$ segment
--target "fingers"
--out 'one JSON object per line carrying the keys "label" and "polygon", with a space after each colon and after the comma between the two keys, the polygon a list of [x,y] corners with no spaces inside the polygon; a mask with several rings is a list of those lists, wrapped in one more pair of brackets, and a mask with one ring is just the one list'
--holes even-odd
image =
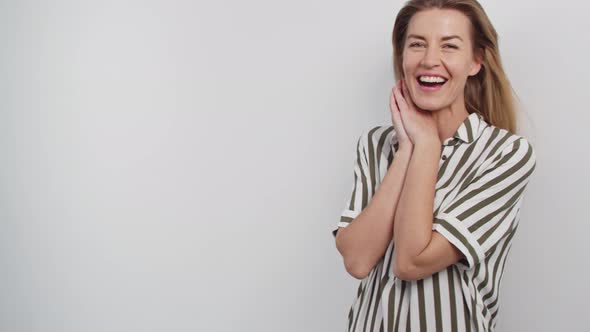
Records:
{"label": "fingers", "polygon": [[406,82],[403,79],[401,84],[402,88],[402,92],[404,97],[405,102],[406,101],[408,105],[413,106],[413,102],[410,96],[408,91]]}
{"label": "fingers", "polygon": [[392,88],[389,98],[389,102],[391,111],[392,114],[398,112],[399,112],[399,108],[395,99],[395,97],[394,92],[395,88],[396,87]]}
{"label": "fingers", "polygon": [[395,90],[397,87],[392,89],[392,91],[390,95],[390,104],[393,127],[399,132],[403,132],[403,127],[400,110],[399,107],[396,102],[395,97]]}
{"label": "fingers", "polygon": [[390,102],[390,107],[392,112],[399,112],[399,108],[395,99],[395,97],[394,93],[395,87],[394,87],[391,92],[390,97],[389,104]]}
{"label": "fingers", "polygon": [[397,84],[394,90],[394,94],[396,102],[400,111],[404,111],[407,110],[408,104],[407,104],[405,99],[402,95],[401,88],[400,89],[401,84]]}

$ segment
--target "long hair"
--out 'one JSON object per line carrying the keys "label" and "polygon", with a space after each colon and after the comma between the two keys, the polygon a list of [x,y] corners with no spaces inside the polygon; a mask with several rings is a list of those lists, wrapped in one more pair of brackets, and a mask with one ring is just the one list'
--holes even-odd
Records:
{"label": "long hair", "polygon": [[471,35],[474,55],[479,55],[482,60],[482,66],[478,74],[468,77],[464,90],[465,102],[468,113],[478,112],[490,124],[507,130],[512,133],[516,133],[516,96],[502,66],[499,49],[497,33],[481,5],[475,0],[409,0],[399,12],[396,18],[392,35],[392,39],[394,51],[394,68],[396,81],[403,77],[402,59],[407,29],[412,16],[420,11],[428,9],[452,9],[457,10],[464,14],[471,22]]}

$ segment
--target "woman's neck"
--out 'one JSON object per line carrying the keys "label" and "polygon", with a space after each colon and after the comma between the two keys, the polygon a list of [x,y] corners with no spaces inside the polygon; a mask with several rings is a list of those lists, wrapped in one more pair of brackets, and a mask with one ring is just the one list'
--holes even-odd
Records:
{"label": "woman's neck", "polygon": [[447,139],[453,136],[456,132],[459,127],[465,120],[469,115],[462,98],[457,98],[461,100],[459,100],[455,103],[447,108],[446,108],[433,112],[433,115],[436,121],[440,140],[441,144]]}

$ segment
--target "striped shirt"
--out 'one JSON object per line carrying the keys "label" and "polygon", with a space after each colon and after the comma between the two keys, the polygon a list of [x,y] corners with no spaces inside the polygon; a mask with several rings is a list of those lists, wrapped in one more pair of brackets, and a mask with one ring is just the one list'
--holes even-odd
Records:
{"label": "striped shirt", "polygon": [[[459,262],[420,280],[407,281],[398,278],[392,273],[394,244],[393,238],[384,254],[366,277],[361,280],[348,313],[347,331],[493,331],[496,325],[499,308],[500,283],[509,251],[518,225],[524,190],[535,168],[536,158],[532,145],[523,137],[491,125],[478,113],[471,113],[459,127],[454,135],[443,142],[435,191],[432,228],[445,237],[465,255]],[[399,146],[393,126],[377,126],[363,132],[358,138],[352,190],[340,219],[332,233],[335,237],[339,227],[346,227],[367,205],[386,173]]]}

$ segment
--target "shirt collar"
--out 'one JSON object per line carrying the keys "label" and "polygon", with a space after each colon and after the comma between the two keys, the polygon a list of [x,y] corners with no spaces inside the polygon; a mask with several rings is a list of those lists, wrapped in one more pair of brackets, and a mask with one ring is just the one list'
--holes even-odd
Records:
{"label": "shirt collar", "polygon": [[443,145],[452,145],[459,140],[466,143],[471,143],[480,136],[483,131],[488,125],[483,116],[478,113],[474,112],[468,115],[458,128],[453,136],[453,137],[446,139],[443,143]]}

